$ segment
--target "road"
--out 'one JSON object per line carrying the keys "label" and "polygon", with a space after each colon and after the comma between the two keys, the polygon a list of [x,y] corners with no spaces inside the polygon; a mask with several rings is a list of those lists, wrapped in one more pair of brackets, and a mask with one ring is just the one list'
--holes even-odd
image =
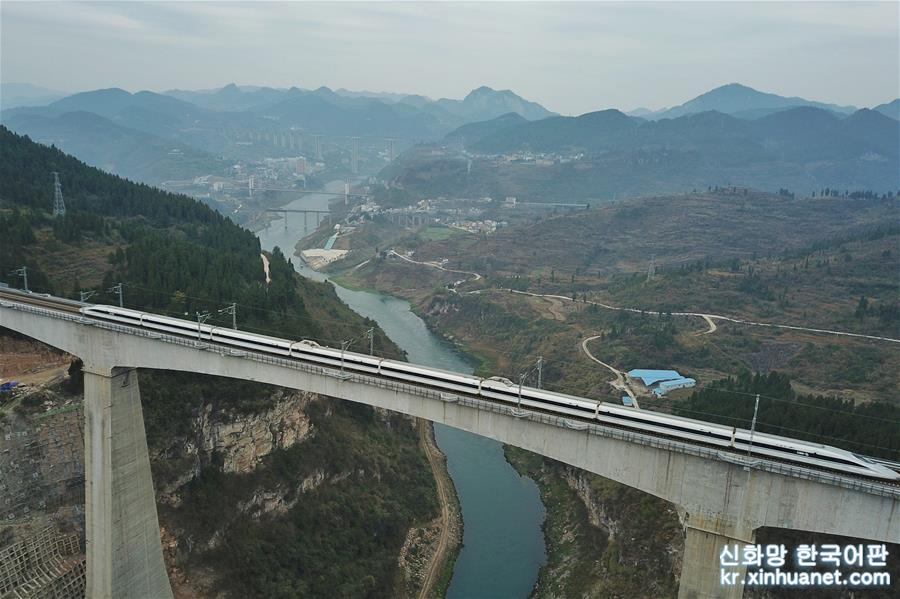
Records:
{"label": "road", "polygon": [[[784,329],[797,331],[848,337],[896,343],[900,343],[900,339],[841,331],[798,326],[785,324],[757,322],[723,315],[695,312],[670,312],[665,313],[674,316],[695,317],[704,319],[709,326],[708,330],[697,334],[712,334],[718,329],[715,319],[743,325]],[[410,263],[436,268],[444,271],[470,275],[473,281],[483,279],[482,275],[474,272],[448,269],[434,262],[426,262],[413,260],[390,249],[389,253]],[[653,315],[663,314],[657,311],[620,307],[589,300],[583,300],[587,303],[610,310],[623,311]],[[501,290],[534,297],[551,298],[573,301],[571,297],[551,294],[542,294],[501,288]],[[470,293],[478,293],[482,290],[477,290]]]}
{"label": "road", "polygon": [[[746,320],[721,315],[693,312],[674,312],[662,313],[657,311],[618,307],[590,300],[584,300],[585,303],[612,310],[652,315],[668,314],[672,316],[683,316],[704,318],[711,328],[702,334],[708,334],[718,330],[714,320],[720,320],[738,324],[753,326],[776,328],[856,338],[896,343],[900,343],[900,339],[825,329],[821,329],[774,323],[765,323]],[[560,295],[535,293],[501,288],[501,290],[517,294],[545,298],[555,298],[574,302],[571,297]]]}
{"label": "road", "polygon": [[629,386],[628,386],[625,373],[602,361],[595,357],[589,350],[587,344],[593,340],[601,337],[601,335],[596,335],[587,338],[582,341],[582,348],[586,355],[592,360],[605,367],[614,373],[618,379],[614,382],[609,382],[613,387],[625,392],[632,400],[636,409],[641,409],[636,396]]}
{"label": "road", "polygon": [[468,275],[473,276],[472,281],[483,279],[482,275],[474,272],[450,269],[444,267],[438,263],[432,262],[417,261],[396,252],[395,250],[391,249],[388,253],[408,262],[415,264],[427,266],[448,272]]}
{"label": "road", "polygon": [[425,452],[436,482],[438,499],[440,504],[440,530],[437,548],[429,564],[427,572],[418,595],[419,599],[425,599],[429,597],[446,561],[446,555],[450,540],[451,533],[450,526],[450,515],[451,503],[446,478],[447,474],[438,449],[434,443],[431,422],[419,419],[419,425],[420,439],[422,447]]}

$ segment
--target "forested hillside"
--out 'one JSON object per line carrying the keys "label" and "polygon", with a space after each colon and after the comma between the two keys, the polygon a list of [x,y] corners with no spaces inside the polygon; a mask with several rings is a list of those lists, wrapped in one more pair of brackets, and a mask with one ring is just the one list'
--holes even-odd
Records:
{"label": "forested hillside", "polygon": [[[237,596],[250,589],[266,597],[332,592],[332,596],[391,596],[401,578],[397,557],[409,528],[431,520],[437,511],[432,475],[411,422],[403,417],[376,414],[372,409],[255,384],[181,374],[141,371],[140,383],[155,483],[160,502],[160,522],[168,534],[168,565],[194,590]],[[81,289],[98,291],[92,302],[116,303],[108,288],[122,282],[125,306],[182,316],[206,310],[228,325],[231,317],[216,312],[236,301],[239,327],[333,344],[362,336],[369,327],[376,327],[375,351],[398,357],[401,353],[374,324],[358,316],[338,299],[331,285],[302,280],[279,249],[269,254],[268,283],[257,237],[196,201],[108,175],[58,151],[0,128],[0,282],[19,287],[22,281],[10,271],[26,265],[31,290],[75,297]],[[210,445],[210,426],[253,433],[259,426],[272,444],[257,446],[259,439],[223,436]],[[52,172],[58,172],[69,210],[64,217],[52,217]],[[260,496],[282,498],[276,509],[267,504],[250,510]],[[229,455],[245,455],[251,453],[238,467],[229,462]]]}
{"label": "forested hillside", "polygon": [[734,377],[714,382],[708,387],[695,392],[688,398],[672,407],[674,413],[690,418],[697,418],[747,428],[753,417],[755,394],[760,397],[756,428],[760,432],[806,440],[816,443],[840,443],[849,450],[895,461],[900,453],[900,407],[884,402],[857,404],[851,401],[830,397],[803,396],[792,389],[790,378],[782,373],[755,374],[745,371]]}

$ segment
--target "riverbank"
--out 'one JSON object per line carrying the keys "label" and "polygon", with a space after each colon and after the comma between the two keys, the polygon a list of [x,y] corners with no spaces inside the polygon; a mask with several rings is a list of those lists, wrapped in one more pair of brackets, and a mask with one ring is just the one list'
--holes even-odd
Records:
{"label": "riverbank", "polygon": [[[520,476],[535,481],[547,513],[542,528],[547,558],[530,593],[532,597],[605,596],[666,597],[675,596],[683,541],[676,513],[665,502],[612,482],[507,445],[503,455]],[[598,368],[582,356],[579,332],[569,330],[568,318],[576,307],[570,305],[546,306],[530,298],[496,294],[487,289],[474,293],[456,293],[431,286],[411,294],[408,290],[410,278],[419,281],[443,274],[436,269],[399,262],[382,261],[379,265],[340,275],[358,287],[377,287],[379,291],[399,295],[413,302],[432,331],[453,343],[458,350],[480,358],[482,373],[508,375],[528,361],[526,354],[540,354],[546,358],[545,382],[559,389],[593,396],[596,391],[612,392]]]}
{"label": "riverbank", "polygon": [[[463,539],[458,551],[449,550],[431,596],[440,596],[445,591],[449,599],[467,599],[473,597],[527,597],[546,557],[540,527],[545,514],[538,490],[531,480],[520,476],[506,461],[500,443],[449,427],[434,425],[436,443],[446,456],[446,469],[455,489],[464,526],[460,526]],[[430,331],[423,319],[416,315],[419,305],[391,296],[352,289],[336,284],[335,290],[340,298],[356,312],[378,323],[390,338],[396,341],[411,362],[458,372],[472,372],[469,360],[458,353],[458,344],[451,345]],[[302,227],[294,227],[292,221],[286,231],[278,222],[260,235],[264,246],[297,247],[297,241],[305,236]],[[333,279],[331,274],[311,270],[298,259],[293,259],[295,270],[303,276],[321,281]],[[326,204],[326,199],[312,196],[304,200],[304,207],[311,208]]]}
{"label": "riverbank", "polygon": [[437,447],[432,423],[420,420],[419,425],[421,445],[427,456],[437,485],[437,492],[441,513],[438,519],[440,526],[440,532],[436,550],[430,561],[428,571],[418,593],[418,599],[446,596],[462,541],[463,525],[457,493],[447,467],[446,455]]}
{"label": "riverbank", "polygon": [[506,446],[506,458],[521,475],[531,477],[537,484],[548,513],[542,528],[547,549],[547,562],[541,569],[530,597],[534,599],[554,599],[560,597],[650,597],[657,599],[677,597],[677,577],[680,572],[683,547],[682,531],[675,510],[664,501],[591,474],[514,447]]}

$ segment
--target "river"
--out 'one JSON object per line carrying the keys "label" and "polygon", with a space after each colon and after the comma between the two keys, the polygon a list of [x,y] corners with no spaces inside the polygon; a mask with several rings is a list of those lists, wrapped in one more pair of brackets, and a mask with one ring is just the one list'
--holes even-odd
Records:
{"label": "river", "polygon": [[[435,432],[437,444],[447,456],[448,469],[458,493],[464,526],[463,545],[456,563],[447,596],[452,599],[511,599],[527,597],[536,581],[539,568],[547,560],[541,527],[545,514],[535,482],[520,475],[505,461],[501,443],[436,423]],[[408,302],[391,296],[368,292],[351,290],[335,285],[338,296],[356,312],[376,321],[392,340],[405,350],[411,362],[461,372],[472,372],[471,367],[441,339],[429,331],[423,321],[411,311]],[[283,219],[274,220],[259,235],[263,248],[269,250],[278,245],[288,257],[293,254],[295,243],[307,234],[301,213],[289,216],[287,228]],[[291,209],[328,210],[328,196],[311,194],[284,206]],[[295,268],[302,276],[321,281],[327,277],[306,267],[298,257],[292,257]],[[330,191],[342,191],[343,183],[337,180],[325,187]],[[314,218],[308,223],[312,230]]]}

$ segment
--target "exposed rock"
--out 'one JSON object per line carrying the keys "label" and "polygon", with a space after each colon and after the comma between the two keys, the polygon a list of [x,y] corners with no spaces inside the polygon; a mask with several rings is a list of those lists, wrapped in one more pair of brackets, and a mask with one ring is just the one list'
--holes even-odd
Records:
{"label": "exposed rock", "polygon": [[[239,510],[257,518],[263,515],[284,513],[291,509],[299,501],[302,494],[313,491],[326,482],[336,484],[350,477],[352,473],[348,471],[342,472],[329,477],[323,469],[317,469],[314,473],[304,478],[295,490],[280,487],[273,490],[267,490],[257,489],[249,500],[238,503]],[[360,470],[356,473],[360,478],[365,476],[365,470]]]}
{"label": "exposed rock", "polygon": [[592,525],[601,528],[606,531],[610,540],[614,540],[619,532],[618,522],[607,514],[604,504],[595,494],[588,480],[585,472],[572,468],[565,468],[563,478],[566,483],[578,496],[584,504],[587,510],[589,520]]}
{"label": "exposed rock", "polygon": [[173,438],[165,449],[153,456],[152,461],[177,464],[172,478],[158,483],[159,501],[176,507],[180,504],[179,489],[198,476],[202,468],[215,461],[222,472],[244,474],[252,472],[264,457],[279,449],[287,449],[311,437],[315,431],[306,412],[308,405],[319,397],[306,392],[278,390],[272,397],[272,406],[264,411],[253,413],[240,413],[214,410],[212,403],[206,403],[198,412],[193,423],[191,435],[186,438]]}
{"label": "exposed rock", "polygon": [[302,392],[280,392],[273,397],[274,405],[268,410],[260,413],[235,415],[226,413],[214,414],[210,403],[206,405],[198,418],[198,451],[207,454],[217,454],[222,460],[223,472],[245,473],[252,472],[261,459],[276,449],[286,449],[309,437],[312,433],[309,419],[304,410],[315,396]]}

